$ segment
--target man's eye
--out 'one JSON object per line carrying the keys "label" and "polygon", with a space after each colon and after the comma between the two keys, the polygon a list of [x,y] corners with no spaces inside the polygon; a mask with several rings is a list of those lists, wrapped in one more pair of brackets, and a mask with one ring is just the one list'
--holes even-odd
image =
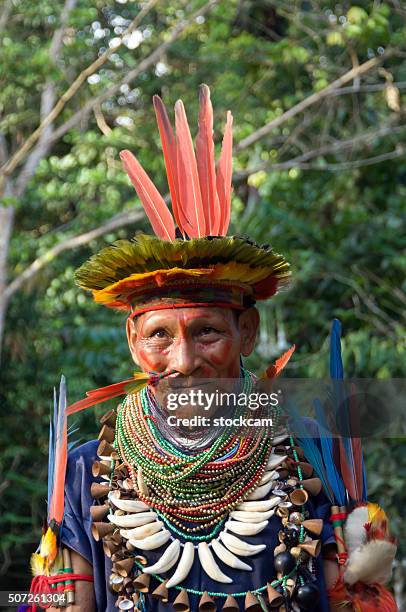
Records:
{"label": "man's eye", "polygon": [[149,336],[152,337],[161,339],[163,338],[167,338],[168,336],[167,332],[163,329],[159,329],[152,332],[153,333]]}
{"label": "man's eye", "polygon": [[206,326],[200,330],[200,335],[206,335],[214,333],[219,333],[217,332],[219,331],[212,327]]}

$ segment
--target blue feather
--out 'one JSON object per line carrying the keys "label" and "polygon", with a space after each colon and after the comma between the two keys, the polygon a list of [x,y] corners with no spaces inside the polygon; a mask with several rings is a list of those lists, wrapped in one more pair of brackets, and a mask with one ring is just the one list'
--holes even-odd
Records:
{"label": "blue feather", "polygon": [[316,399],[314,403],[319,432],[321,451],[328,481],[333,492],[335,500],[338,505],[345,505],[345,488],[339,473],[336,468],[334,461],[333,450],[333,441],[332,436],[327,424],[323,408],[320,400]]}
{"label": "blue feather", "polygon": [[365,463],[363,459],[362,469],[363,467],[363,474],[362,493],[362,499],[363,501],[367,501],[368,497],[367,494],[367,483],[366,472]]}
{"label": "blue feather", "polygon": [[343,379],[344,374],[343,370],[343,366],[341,354],[341,324],[338,319],[334,319],[332,325],[330,339],[330,375],[331,379],[335,380],[339,380]]}
{"label": "blue feather", "polygon": [[49,446],[48,465],[48,507],[49,507],[52,494],[53,486],[54,473],[55,461],[55,439],[57,422],[58,410],[56,390],[54,387],[53,400],[53,413],[50,418]]}
{"label": "blue feather", "polygon": [[333,495],[331,488],[329,484],[322,456],[312,433],[310,431],[306,424],[305,420],[299,414],[294,406],[288,402],[287,407],[291,429],[297,437],[299,446],[301,447],[304,452],[306,458],[311,464],[322,482],[326,494],[332,503]]}
{"label": "blue feather", "polygon": [[361,456],[363,478],[362,491],[360,489],[357,476],[357,467],[358,461],[357,454],[354,455],[353,437],[353,431],[351,421],[351,412],[350,403],[346,393],[342,382],[344,375],[341,351],[341,323],[334,318],[331,330],[330,345],[330,375],[332,379],[333,389],[332,398],[332,404],[335,415],[335,420],[344,450],[346,459],[350,470],[353,476],[353,481],[357,499],[366,500],[366,483],[365,466],[363,458]]}

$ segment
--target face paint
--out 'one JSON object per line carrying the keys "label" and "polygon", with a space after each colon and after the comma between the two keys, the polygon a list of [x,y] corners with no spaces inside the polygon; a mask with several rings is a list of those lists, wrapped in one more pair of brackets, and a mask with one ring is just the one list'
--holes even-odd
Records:
{"label": "face paint", "polygon": [[185,376],[193,376],[201,378],[230,378],[239,376],[241,344],[241,335],[231,310],[217,308],[201,307],[199,308],[179,308],[171,310],[149,312],[141,315],[135,323],[135,330],[131,337],[130,342],[141,368],[145,371],[153,371],[162,372],[170,368]]}

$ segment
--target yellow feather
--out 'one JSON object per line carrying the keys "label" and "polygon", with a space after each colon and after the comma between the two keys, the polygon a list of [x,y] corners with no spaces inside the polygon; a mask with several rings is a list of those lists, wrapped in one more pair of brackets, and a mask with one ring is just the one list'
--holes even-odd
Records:
{"label": "yellow feather", "polygon": [[48,560],[49,565],[52,565],[55,559],[58,552],[57,543],[57,539],[55,534],[49,526],[45,534],[41,539],[40,551],[40,555]]}
{"label": "yellow feather", "polygon": [[369,502],[367,505],[368,509],[368,516],[369,522],[377,524],[387,522],[388,520],[387,516],[383,509],[377,504]]}
{"label": "yellow feather", "polygon": [[128,394],[134,394],[139,392],[149,384],[150,375],[142,372],[134,372],[134,381],[128,384],[125,388],[125,392]]}
{"label": "yellow feather", "polygon": [[46,565],[45,560],[41,555],[37,553],[33,553],[31,556],[30,561],[30,565],[31,571],[33,576],[43,575],[45,573]]}

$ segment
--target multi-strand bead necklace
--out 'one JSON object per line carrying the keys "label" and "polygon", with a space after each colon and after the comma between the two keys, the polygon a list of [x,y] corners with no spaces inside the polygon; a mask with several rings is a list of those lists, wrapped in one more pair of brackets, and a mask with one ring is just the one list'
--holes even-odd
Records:
{"label": "multi-strand bead necklace", "polygon": [[[207,450],[191,455],[186,454],[162,437],[154,422],[147,390],[127,397],[117,415],[116,434],[116,445],[131,477],[139,498],[153,508],[167,524],[179,534],[189,539],[208,539],[219,528],[230,511],[255,489],[262,476],[271,449],[272,431],[266,437],[261,430],[250,431],[248,436],[237,436],[227,428]],[[248,371],[242,370],[242,392],[249,395],[254,383],[252,376]],[[139,489],[139,469],[148,490],[147,494]],[[236,417],[243,415],[247,408],[236,406]],[[191,535],[214,528],[213,533],[197,536]]]}

